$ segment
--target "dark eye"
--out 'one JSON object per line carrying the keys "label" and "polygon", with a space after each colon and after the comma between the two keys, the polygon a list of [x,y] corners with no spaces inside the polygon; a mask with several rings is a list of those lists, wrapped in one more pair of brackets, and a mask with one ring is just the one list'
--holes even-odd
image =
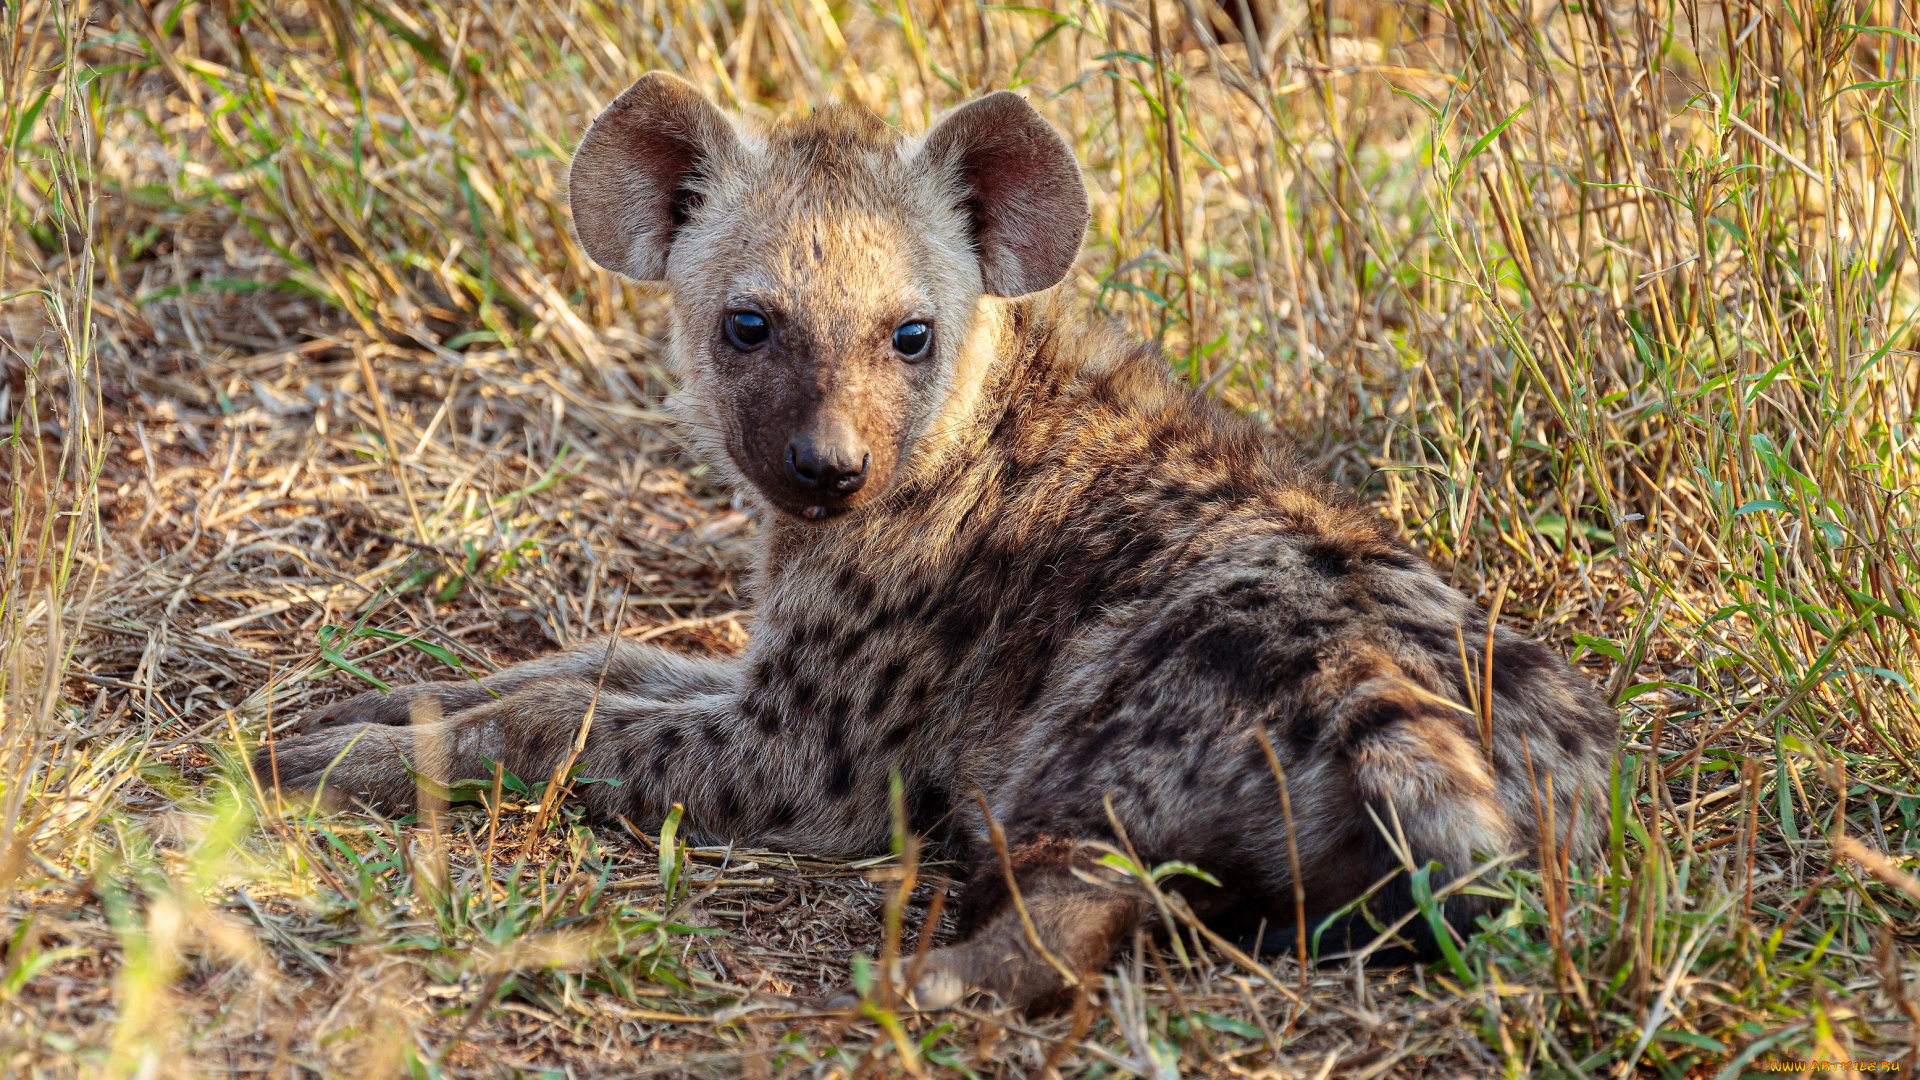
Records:
{"label": "dark eye", "polygon": [[752,311],[737,311],[728,313],[724,321],[726,333],[733,345],[742,350],[751,350],[765,343],[770,335],[769,322],[765,316]]}
{"label": "dark eye", "polygon": [[904,323],[895,330],[893,337],[893,346],[904,358],[917,358],[925,352],[931,340],[932,328],[927,323],[916,320]]}

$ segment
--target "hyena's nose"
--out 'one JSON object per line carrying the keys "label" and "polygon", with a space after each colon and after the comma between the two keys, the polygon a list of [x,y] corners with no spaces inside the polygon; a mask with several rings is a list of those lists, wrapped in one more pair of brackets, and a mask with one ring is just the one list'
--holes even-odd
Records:
{"label": "hyena's nose", "polygon": [[871,461],[870,455],[863,447],[834,443],[823,444],[815,442],[810,435],[804,434],[790,442],[786,450],[786,460],[790,473],[802,486],[839,496],[849,496],[860,490],[866,481]]}

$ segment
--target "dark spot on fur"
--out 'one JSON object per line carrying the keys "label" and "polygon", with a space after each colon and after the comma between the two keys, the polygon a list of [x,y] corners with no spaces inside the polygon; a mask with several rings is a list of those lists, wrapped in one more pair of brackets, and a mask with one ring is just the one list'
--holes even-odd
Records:
{"label": "dark spot on fur", "polygon": [[[1344,618],[1323,618],[1315,616],[1301,616],[1275,628],[1274,633],[1287,637],[1303,639],[1322,639],[1341,636],[1347,630],[1348,624]],[[1326,612],[1330,615],[1341,615],[1337,612]]]}
{"label": "dark spot on fur", "polygon": [[1016,458],[1011,458],[1001,463],[998,478],[1003,491],[1011,494],[1022,482],[1025,478],[1026,473],[1022,463]]}
{"label": "dark spot on fur", "polygon": [[853,789],[855,781],[855,764],[851,758],[843,754],[835,759],[830,772],[827,786],[829,795],[836,799],[845,799]]}
{"label": "dark spot on fur", "polygon": [[703,725],[701,733],[703,739],[708,745],[717,747],[725,744],[727,740],[726,732],[723,724],[716,720],[709,720]]}
{"label": "dark spot on fur", "polygon": [[659,745],[664,751],[670,751],[680,746],[683,741],[683,735],[679,728],[673,725],[668,725],[661,729],[656,738]]}
{"label": "dark spot on fur", "polygon": [[1267,684],[1276,691],[1284,691],[1319,673],[1322,667],[1317,652],[1312,646],[1301,646],[1293,642],[1283,642],[1270,649],[1265,657],[1267,666],[1265,670]]}
{"label": "dark spot on fur", "polygon": [[928,613],[928,606],[933,596],[932,590],[923,583],[915,586],[903,601],[900,609],[909,618],[917,620],[922,618]]}
{"label": "dark spot on fur", "polygon": [[1202,503],[1231,503],[1239,500],[1241,490],[1229,479],[1215,482],[1202,491],[1198,497]]}
{"label": "dark spot on fur", "polygon": [[1382,549],[1368,552],[1369,561],[1395,569],[1405,571],[1418,569],[1423,561],[1416,555],[1396,547],[1387,547]]}
{"label": "dark spot on fur", "polygon": [[1301,650],[1295,642],[1284,640],[1276,641],[1260,627],[1237,621],[1215,623],[1195,634],[1184,647],[1202,671],[1223,681],[1239,692],[1260,699],[1279,693],[1312,672],[1316,666],[1310,651]]}
{"label": "dark spot on fur", "polygon": [[865,712],[870,717],[877,717],[881,715],[906,669],[906,662],[902,660],[895,660],[888,663],[876,681],[872,691]]}
{"label": "dark spot on fur", "polygon": [[[1399,635],[1409,643],[1442,659],[1441,670],[1451,673],[1460,669],[1459,651],[1463,638],[1456,638],[1452,628],[1444,628],[1404,619],[1390,619],[1382,623],[1384,627]],[[1469,648],[1469,663],[1476,650]]]}
{"label": "dark spot on fur", "polygon": [[940,620],[935,629],[941,646],[949,657],[957,659],[965,654],[979,639],[987,627],[989,619],[985,613],[968,604],[960,603],[953,606]]}
{"label": "dark spot on fur", "polygon": [[924,777],[919,777],[908,789],[908,823],[911,830],[921,835],[938,834],[946,831],[944,827],[952,810],[950,802],[943,788]]}
{"label": "dark spot on fur", "polygon": [[802,714],[810,710],[816,693],[816,688],[812,682],[803,678],[798,678],[791,684],[789,691],[789,700],[796,714]]}
{"label": "dark spot on fur", "polygon": [[913,724],[909,721],[904,721],[891,727],[883,737],[882,744],[886,749],[896,749],[904,744],[910,737],[913,731]]}
{"label": "dark spot on fur", "polygon": [[1324,578],[1340,577],[1351,572],[1352,553],[1347,549],[1329,540],[1321,539],[1306,544],[1302,552],[1307,569]]}
{"label": "dark spot on fur", "polygon": [[1182,744],[1189,732],[1188,725],[1166,711],[1156,712],[1155,717],[1141,737],[1140,741],[1143,746],[1158,746],[1170,749],[1177,748]]}
{"label": "dark spot on fur", "polygon": [[740,811],[740,805],[738,795],[732,787],[725,787],[721,793],[719,803],[719,811],[722,820],[729,822],[736,820]]}
{"label": "dark spot on fur", "polygon": [[1519,692],[1523,686],[1537,678],[1542,671],[1552,671],[1562,663],[1550,650],[1537,642],[1523,639],[1496,640],[1493,654],[1493,680],[1496,693],[1510,696]]}
{"label": "dark spot on fur", "polygon": [[1375,696],[1363,700],[1348,714],[1345,726],[1348,744],[1352,745],[1384,732],[1389,728],[1408,719],[1410,711],[1407,703],[1397,698],[1388,696]]}
{"label": "dark spot on fur", "polygon": [[1122,719],[1110,719],[1081,739],[1068,763],[1068,768],[1075,774],[1083,774],[1105,754],[1111,753],[1114,741],[1123,733],[1127,725]]}
{"label": "dark spot on fur", "polygon": [[[1016,715],[1024,714],[1034,706],[1046,687],[1049,665],[1037,662],[1031,665],[1031,672],[1027,680],[1027,687],[1014,711]],[[1049,634],[1043,645],[1034,651],[1050,660],[1053,650],[1052,635]]]}
{"label": "dark spot on fur", "polygon": [[967,601],[955,599],[950,602],[933,627],[935,642],[950,660],[958,662],[978,640],[987,623],[987,614]]}
{"label": "dark spot on fur", "polygon": [[836,695],[827,707],[828,714],[835,723],[844,724],[857,719],[857,715],[854,710],[854,703],[851,698],[845,695]]}
{"label": "dark spot on fur", "polygon": [[1071,727],[1083,731],[1109,718],[1119,707],[1138,680],[1140,673],[1137,668],[1128,665],[1113,673],[1101,695],[1076,718]]}
{"label": "dark spot on fur", "polygon": [[1188,611],[1159,625],[1151,634],[1135,639],[1134,656],[1144,663],[1149,671],[1154,670],[1173,656],[1180,647],[1204,629],[1205,612]]}
{"label": "dark spot on fur", "polygon": [[1257,612],[1277,602],[1278,598],[1269,587],[1269,582],[1263,578],[1239,578],[1218,594],[1219,601],[1224,608],[1237,613],[1248,614]]}
{"label": "dark spot on fur", "polygon": [[1195,762],[1209,760],[1213,745],[1221,736],[1221,728],[1216,725],[1209,725],[1196,731],[1190,729],[1183,737],[1183,741],[1188,741],[1193,745],[1188,757]]}
{"label": "dark spot on fur", "polygon": [[872,633],[871,623],[863,622],[849,628],[844,636],[835,642],[832,650],[836,657],[844,661],[851,661],[860,650]]}
{"label": "dark spot on fur", "polygon": [[1151,747],[1162,740],[1168,728],[1167,719],[1164,714],[1154,714],[1146,724],[1135,732],[1134,743],[1144,747]]}

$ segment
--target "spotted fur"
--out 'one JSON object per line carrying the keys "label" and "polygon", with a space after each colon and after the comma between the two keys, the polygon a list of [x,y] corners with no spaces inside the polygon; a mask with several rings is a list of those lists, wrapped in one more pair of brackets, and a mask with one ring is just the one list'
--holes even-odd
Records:
{"label": "spotted fur", "polygon": [[[753,641],[739,660],[697,659],[625,643],[614,646],[584,754],[587,774],[624,780],[579,790],[589,810],[653,825],[681,802],[693,837],[848,856],[885,849],[890,775],[903,779],[914,828],[944,840],[977,868],[962,905],[962,940],[933,954],[920,985],[922,1005],[980,989],[1026,1006],[1057,998],[1065,981],[1033,948],[1014,913],[978,798],[1004,826],[1020,886],[1041,941],[1071,970],[1098,970],[1151,909],[1134,892],[1098,883],[1081,841],[1115,842],[1107,802],[1144,862],[1192,862],[1222,882],[1192,897],[1221,922],[1292,924],[1288,827],[1256,729],[1267,733],[1287,776],[1309,915],[1329,915],[1403,862],[1440,862],[1437,885],[1496,855],[1535,859],[1546,817],[1576,850],[1592,845],[1616,720],[1559,656],[1502,628],[1493,634],[1491,744],[1466,703],[1477,700],[1487,618],[1371,513],[1309,473],[1266,432],[1170,379],[1156,349],[1069,317],[1047,290],[1068,270],[1087,220],[1084,190],[1065,144],[1016,96],[1000,93],[962,108],[915,142],[857,110],[837,108],[761,131],[731,122],[683,82],[652,74],[611,105],[584,140],[572,174],[575,221],[586,250],[608,267],[673,286],[673,353],[687,386],[679,401],[695,443],[764,507]],[[394,811],[415,804],[414,769],[449,778],[483,775],[482,757],[542,777],[568,754],[609,652],[593,642],[468,685],[427,685],[349,699],[274,750],[281,786],[310,791],[347,744],[326,785],[340,798]],[[859,449],[873,470],[858,493],[830,499],[795,482],[781,451],[803,435]],[[722,318],[745,304],[774,321],[772,341],[743,353],[721,333]],[[934,326],[932,356],[907,363],[887,343],[904,318]],[[1375,901],[1389,918],[1412,903],[1403,873]],[[1463,926],[1480,901],[1456,894],[1447,914]]]}

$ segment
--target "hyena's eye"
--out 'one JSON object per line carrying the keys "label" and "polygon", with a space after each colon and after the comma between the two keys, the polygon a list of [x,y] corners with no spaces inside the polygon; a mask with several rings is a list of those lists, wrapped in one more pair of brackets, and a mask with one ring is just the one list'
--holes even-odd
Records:
{"label": "hyena's eye", "polygon": [[724,321],[725,331],[732,344],[743,351],[755,349],[765,343],[770,335],[770,327],[766,316],[750,311],[735,311],[727,314]]}
{"label": "hyena's eye", "polygon": [[917,359],[925,353],[931,340],[932,330],[931,326],[925,322],[915,320],[903,324],[896,329],[893,336],[893,346],[906,359]]}

